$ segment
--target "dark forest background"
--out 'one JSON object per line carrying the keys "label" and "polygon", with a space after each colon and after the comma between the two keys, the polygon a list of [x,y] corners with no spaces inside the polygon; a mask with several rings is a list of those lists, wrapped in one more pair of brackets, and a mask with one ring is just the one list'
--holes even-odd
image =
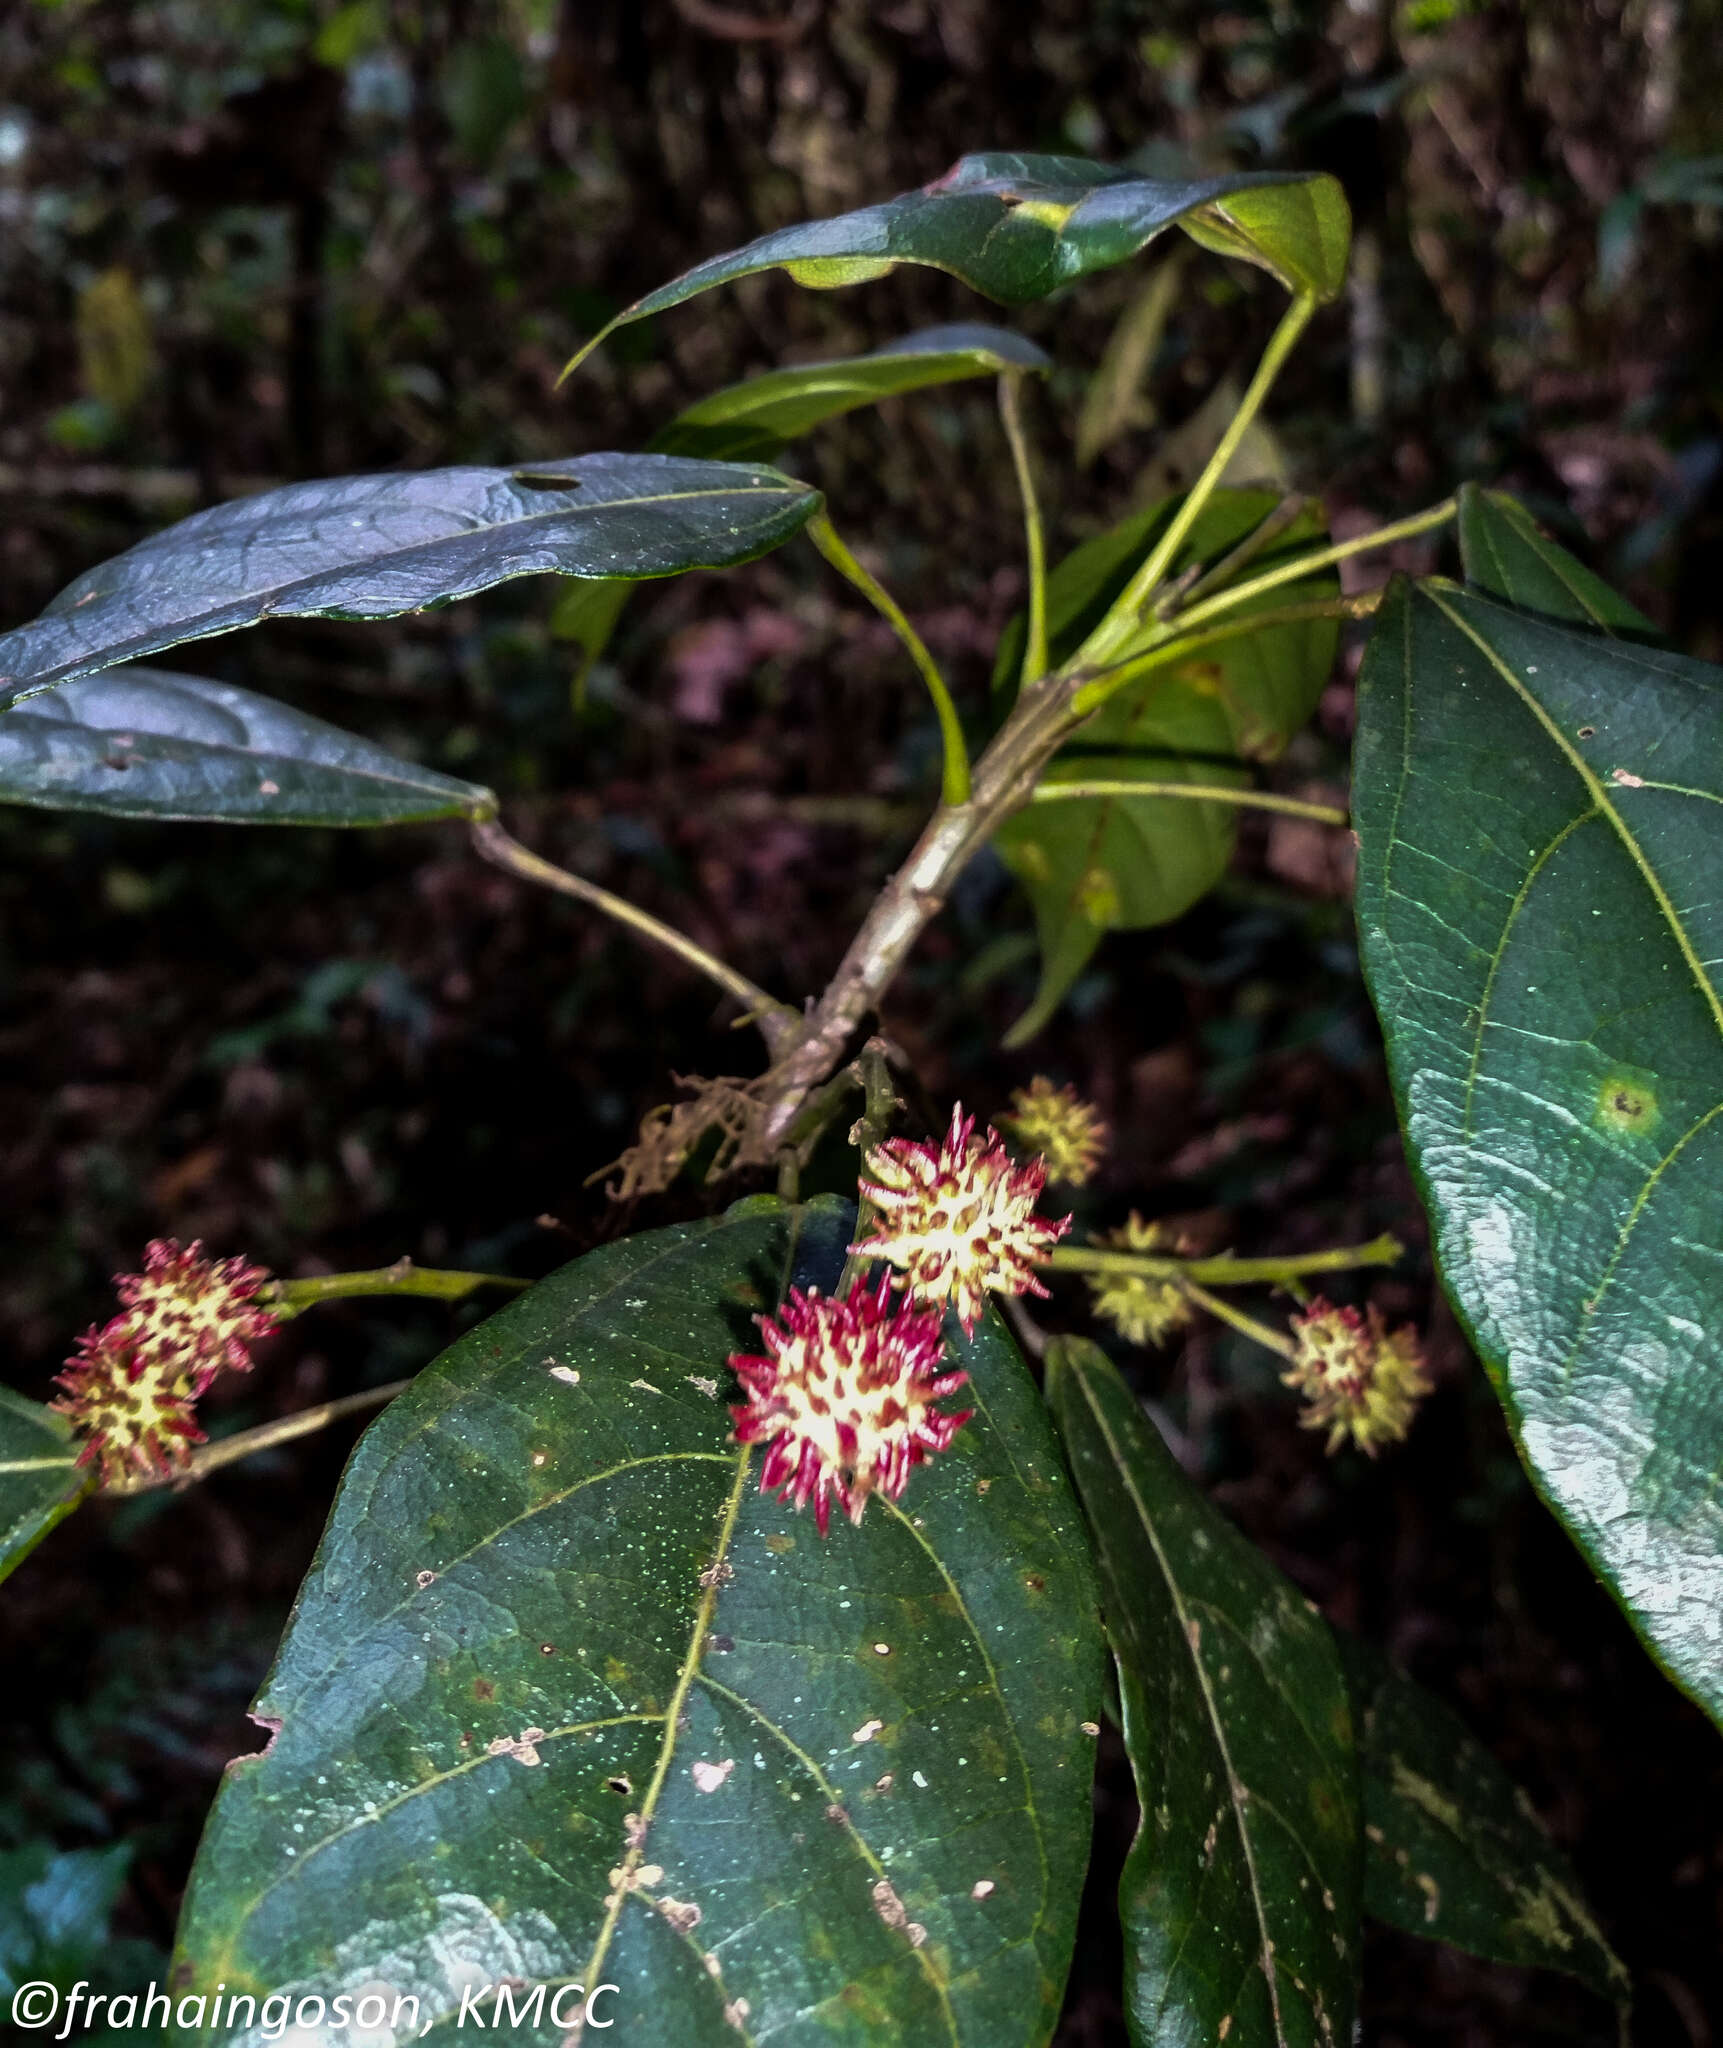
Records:
{"label": "dark forest background", "polygon": [[[765,276],[622,336],[558,390],[561,363],[615,309],[697,259],[779,224],[889,196],[976,147],[1068,150],[1169,170],[1194,163],[1320,165],[1344,179],[1361,230],[1356,286],[1320,323],[1277,395],[1264,465],[1323,491],[1340,531],[1433,502],[1467,474],[1508,486],[1692,652],[1723,660],[1723,12],[1714,0],[1265,0],[1221,6],[1143,0],[14,0],[0,9],[0,584],[6,624],[29,616],[76,572],[202,503],[298,475],[628,448],[715,384],[990,310],[932,271],[823,295]],[[691,1181],[626,1213],[590,1184],[678,1073],[733,1072],[753,1055],[683,971],[480,865],[453,827],[369,835],[109,824],[0,812],[0,1374],[34,1398],[151,1235],[197,1236],[291,1274],[415,1260],[538,1274],[594,1243],[749,1191]],[[996,1049],[1035,985],[1030,916],[997,867],[976,870],[892,997],[888,1021],[931,1090],[991,1114],[1035,1070],[1075,1081],[1113,1120],[1119,1143],[1086,1215],[1174,1214],[1206,1242],[1268,1251],[1397,1229],[1414,1249],[1373,1298],[1428,1325],[1440,1387],[1399,1455],[1327,1462],[1261,1355],[1215,1333],[1133,1362],[1193,1471],[1331,1617],[1372,1637],[1450,1701],[1529,1790],[1633,1972],[1644,2048],[1723,2040],[1723,1747],[1659,1677],[1531,1490],[1432,1280],[1352,943],[1346,861],[1317,827],[1247,824],[1229,882],[1174,928],[1111,939],[1051,1028],[1023,1055]],[[802,544],[747,570],[651,587],[576,706],[547,584],[385,627],[285,625],[188,650],[184,665],[262,688],[498,790],[521,837],[655,909],[792,999],[820,987],[937,780],[933,729],[896,645]],[[85,1511],[0,1592],[0,1938],[45,1872],[63,1880],[68,1943],[162,1946],[221,1764],[262,1739],[245,1718],[353,1436],[337,1430],[171,1494]],[[978,721],[995,640],[1022,593],[1016,512],[990,392],[958,387],[853,416],[793,451],[949,665]],[[1069,453],[1094,366],[1149,275],[1144,263],[1011,317],[1058,360],[1033,417],[1057,545],[1071,545],[1200,460],[1216,380],[1246,371],[1276,309],[1268,287],[1206,258],[1190,264],[1144,385],[1081,467]],[[1610,2042],[1613,2020],[1576,1988],[1381,1933],[1368,1952],[1363,2038],[1374,2045]],[[360,1304],[300,1321],[212,1407],[225,1430],[414,1370],[461,1324],[426,1304]],[[1099,1857],[1062,2044],[1122,2041],[1106,1896],[1133,1823],[1127,1775],[1104,1750]],[[1286,788],[1344,791],[1352,657],[1281,771]]]}

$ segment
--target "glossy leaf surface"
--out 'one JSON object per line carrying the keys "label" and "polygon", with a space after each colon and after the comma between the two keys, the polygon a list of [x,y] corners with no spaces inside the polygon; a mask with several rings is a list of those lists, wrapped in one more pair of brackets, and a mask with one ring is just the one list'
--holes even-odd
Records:
{"label": "glossy leaf surface", "polygon": [[[1087,1855],[1101,1640],[1087,1544],[1035,1386],[996,1320],[960,1353],[980,1412],[895,1505],[875,1498],[859,1531],[838,1517],[830,1536],[757,1489],[758,1458],[730,1443],[728,1353],[758,1347],[751,1315],[776,1299],[787,1269],[829,1287],[854,1217],[834,1201],[798,1213],[755,1200],[724,1218],[623,1240],[563,1269],[457,1344],[369,1429],[352,1461],[258,1713],[281,1726],[267,1755],[233,1767],[204,1838],[182,1930],[182,1966],[198,1984],[339,1992],[379,1981],[420,1998],[431,2041],[455,2041],[462,1988],[478,1978],[617,1984],[606,2013],[637,2039],[731,2048],[738,2042],[1016,2045],[1045,2041],[1056,2018]],[[565,2022],[520,2026],[510,2039],[549,2045],[569,2032]]]}
{"label": "glossy leaf surface", "polygon": [[820,503],[819,493],[761,466],[707,464],[663,456],[594,454],[525,471],[463,467],[298,483],[199,512],[78,577],[33,622],[0,636],[0,709],[60,682],[271,617],[383,618],[441,605],[526,574],[650,577],[750,560],[797,532]]}
{"label": "glossy leaf surface", "polygon": [[0,802],[138,818],[342,825],[372,825],[492,813],[496,802],[489,791],[393,756],[380,747],[269,698],[207,679],[141,667],[125,667],[63,684],[0,715]]}
{"label": "glossy leaf surface", "polygon": [[65,1419],[7,1389],[0,1389],[0,1579],[6,1578],[54,1526],[78,1505],[87,1479],[75,1466],[76,1451]]}
{"label": "glossy leaf surface", "polygon": [[920,331],[861,356],[795,366],[761,374],[716,392],[684,411],[648,445],[667,454],[738,461],[771,461],[787,443],[824,422],[886,398],[947,383],[1012,371],[1046,373],[1052,361],[1040,347],[1008,330],[967,322]]}
{"label": "glossy leaf surface", "polygon": [[1723,1376],[1716,1369],[1723,1296],[1715,1194],[1723,1173],[1723,859],[1717,825],[1723,794],[1723,672],[1705,663],[1537,620],[1448,585],[1397,588],[1380,613],[1361,677],[1353,813],[1361,847],[1357,899],[1363,963],[1386,1038],[1390,1071],[1445,1280],[1500,1393],[1531,1472],[1667,1669],[1716,1717],[1723,1717]]}
{"label": "glossy leaf surface", "polygon": [[[1236,813],[1229,807],[1184,799],[1107,797],[1035,804],[1011,817],[995,837],[1000,853],[1031,897],[1037,920],[1043,975],[1032,1007],[1013,1028],[1009,1043],[1023,1043],[1049,1020],[1108,931],[1146,928],[1178,917],[1220,879],[1232,854]],[[1306,619],[1211,643],[1129,685],[1105,703],[1053,766],[1048,781],[1127,780],[1243,783],[1242,760],[1273,758],[1312,713],[1332,667],[1339,629],[1333,620]],[[1179,503],[1172,498],[1141,511],[1069,554],[1048,577],[1049,652],[1056,663],[1073,654],[1125,587]],[[1275,493],[1225,489],[1205,507],[1175,562],[1174,573],[1224,557],[1276,508]],[[1326,536],[1317,515],[1305,511],[1240,572],[1251,576],[1307,552]],[[1332,575],[1314,575],[1240,606],[1240,618],[1338,595]],[[1021,624],[1003,636],[994,689],[1001,697],[1013,686],[1021,659]]]}
{"label": "glossy leaf surface", "polygon": [[1360,1941],[1360,1814],[1348,1697],[1330,1629],[1288,1582],[1195,1490],[1107,1357],[1090,1342],[1059,1339],[1048,1350],[1048,1391],[1096,1542],[1106,1620],[1118,1664],[1124,1731],[1143,1815],[1119,1889],[1126,1942],[1125,2004],[1133,2039],[1144,2048],[1225,2041],[1229,2048],[1344,2048],[1350,2041]]}
{"label": "glossy leaf surface", "polygon": [[966,155],[931,185],[849,213],[776,230],[738,249],[707,260],[624,310],[589,347],[619,326],[673,308],[714,287],[778,266],[810,289],[868,282],[907,262],[945,270],[999,304],[1027,304],[1094,272],[1128,261],[1168,228],[1177,224],[1205,247],[1260,265],[1291,290],[1330,300],[1343,288],[1351,222],[1340,185],[1324,173],[1237,173],[1187,181],[1162,181],[1076,157],[992,152]]}
{"label": "glossy leaf surface", "polygon": [[1385,1923],[1492,1960],[1569,1973],[1612,2001],[1628,1996],[1628,1979],[1585,1905],[1577,1877],[1544,1830],[1523,1791],[1442,1701],[1398,1672],[1378,1653],[1349,1637],[1338,1636],[1358,1734],[1366,1841],[1364,1911]]}
{"label": "glossy leaf surface", "polygon": [[1544,534],[1526,508],[1511,496],[1467,483],[1460,488],[1457,527],[1465,578],[1470,585],[1528,611],[1630,637],[1656,635],[1653,623],[1584,565]]}
{"label": "glossy leaf surface", "polygon": [[[899,339],[867,355],[791,367],[745,380],[696,403],[653,438],[652,450],[671,455],[751,461],[774,461],[786,444],[824,422],[885,398],[955,381],[1013,371],[1046,372],[1051,360],[1032,342],[1001,328],[963,323],[925,330]],[[603,652],[627,603],[631,586],[625,578],[575,584],[559,601],[552,618],[552,633],[580,647],[582,675]]]}

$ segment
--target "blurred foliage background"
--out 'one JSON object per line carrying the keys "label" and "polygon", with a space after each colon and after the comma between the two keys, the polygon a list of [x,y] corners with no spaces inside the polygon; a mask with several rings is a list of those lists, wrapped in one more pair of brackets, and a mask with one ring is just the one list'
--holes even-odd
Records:
{"label": "blurred foliage background", "polygon": [[[31,615],[72,574],[200,504],[297,475],[628,448],[714,384],[987,310],[931,271],[817,296],[766,276],[621,336],[560,389],[561,363],[614,310],[698,258],[782,223],[888,196],[977,147],[1072,150],[1168,172],[1206,163],[1319,165],[1342,176],[1360,224],[1354,282],[1286,377],[1254,466],[1324,493],[1339,532],[1433,501],[1466,474],[1505,484],[1693,652],[1723,659],[1723,9],[1716,0],[885,0],[14,0],[0,12],[0,573],[7,622]],[[148,1236],[172,1232],[297,1273],[414,1259],[541,1272],[600,1239],[742,1193],[687,1184],[629,1214],[590,1184],[679,1072],[733,1072],[753,1058],[682,972],[478,864],[455,830],[356,836],[118,825],[0,814],[0,1362],[35,1398]],[[1283,1250],[1394,1227],[1416,1247],[1375,1298],[1428,1323],[1441,1386],[1406,1450],[1377,1467],[1324,1459],[1260,1355],[1221,1334],[1135,1365],[1187,1464],[1333,1618],[1373,1636],[1467,1714],[1574,1856],[1638,1987],[1638,2041],[1705,2047],[1723,2032],[1723,1762],[1714,1733],[1661,1682],[1523,1480],[1489,1391],[1433,1289],[1351,941],[1347,859],[1317,827],[1249,824],[1229,883],[1176,928],[1114,938],[1028,1054],[995,1049],[1035,985],[1029,915],[996,865],[973,870],[893,998],[888,1022],[939,1098],[993,1111],[1034,1070],[1077,1081],[1119,1133],[1087,1220],[1163,1212],[1207,1244]],[[522,837],[674,920],[786,997],[818,989],[936,782],[934,734],[894,642],[803,546],[738,573],[654,587],[575,703],[548,585],[380,628],[285,624],[189,651],[185,665],[262,688],[497,789]],[[0,1594],[0,1973],[148,1974],[222,1762],[262,1739],[244,1719],[352,1437],[332,1432],[210,1482],[78,1516]],[[1034,418],[1057,545],[1069,545],[1192,472],[1276,310],[1266,285],[1216,260],[1154,257],[1019,317],[1059,364]],[[990,393],[955,388],[852,416],[794,451],[950,668],[979,727],[995,640],[1021,596],[1016,515]],[[1367,1963],[1365,2039],[1385,2044],[1608,2042],[1613,2022],[1572,1988],[1383,1934]],[[360,1304],[296,1324],[213,1418],[230,1429],[414,1369],[458,1327],[441,1309]],[[1106,1902],[1133,1822],[1127,1778],[1109,1749],[1098,1796],[1102,1845],[1062,2043],[1122,2040]],[[1289,788],[1343,791],[1354,649],[1283,770]]]}

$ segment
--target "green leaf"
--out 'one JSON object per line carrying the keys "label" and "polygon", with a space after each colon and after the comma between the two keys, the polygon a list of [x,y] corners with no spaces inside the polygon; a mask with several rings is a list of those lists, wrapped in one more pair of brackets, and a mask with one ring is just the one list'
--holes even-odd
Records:
{"label": "green leaf", "polygon": [[75,1509],[87,1488],[88,1474],[76,1468],[76,1452],[68,1421],[42,1405],[30,1401],[8,1389],[0,1388],[0,1581],[11,1573],[52,1528]]}
{"label": "green leaf", "polygon": [[[637,2038],[730,2048],[739,2040],[1006,2047],[1046,2041],[1058,2011],[1085,1864],[1102,1646],[1089,1554],[1043,1405],[999,1322],[951,1342],[979,1411],[948,1452],[918,1469],[900,1506],[875,1498],[859,1531],[840,1518],[829,1536],[758,1489],[758,1460],[730,1442],[728,1353],[758,1344],[752,1322],[793,1267],[801,1283],[832,1284],[854,1217],[831,1200],[796,1213],[759,1199],[716,1219],[620,1241],[564,1269],[460,1341],[371,1427],[355,1453],[257,1714],[278,1730],[267,1753],[234,1766],[220,1794],[192,1877],[179,1968],[198,1986],[336,1993],[379,1981],[418,1997],[430,2040],[456,2041],[462,1986],[481,1979],[619,1985],[605,2009]],[[570,2031],[566,2024],[521,2028],[511,2040],[552,2044]]]}
{"label": "green leaf", "polygon": [[[1181,798],[1108,796],[1033,803],[1003,822],[993,842],[1034,906],[1042,971],[1036,997],[1006,1035],[1007,1046],[1026,1044],[1049,1022],[1108,931],[1148,928],[1178,916],[1204,895],[1227,868],[1235,839],[1235,813],[1228,805]],[[1118,752],[1063,753],[1042,774],[1045,784],[1095,780],[1240,784],[1247,778],[1233,760],[1231,727],[1222,702],[1178,685],[1169,675],[1169,687],[1123,693],[1098,714],[1095,741],[1113,740]]]}
{"label": "green leaf", "polygon": [[1361,676],[1352,817],[1361,842],[1357,902],[1364,967],[1381,1020],[1410,1154],[1431,1212],[1440,1267],[1473,1342],[1493,1377],[1531,1473],[1668,1671],[1715,1717],[1723,1719],[1723,1513],[1723,1385],[1715,1355],[1723,1308],[1715,1193],[1723,1166],[1723,869],[1714,806],[1723,800],[1723,671],[1693,659],[1550,625],[1434,581],[1393,591],[1379,616]]}
{"label": "green leaf", "polygon": [[1575,1977],[1612,2001],[1627,2001],[1630,1980],[1586,1909],[1576,1875],[1546,1834],[1524,1792],[1440,1700],[1398,1672],[1377,1652],[1347,1635],[1336,1634],[1357,1725],[1365,1827],[1364,1910],[1387,1924],[1503,1963],[1556,1970]]}
{"label": "green leaf", "polygon": [[1283,172],[1233,174],[1170,182],[1074,157],[996,152],[967,155],[927,187],[846,214],[780,229],[700,264],[624,309],[581,354],[618,327],[680,305],[708,289],[778,266],[808,288],[826,289],[875,280],[904,262],[944,269],[999,304],[1034,302],[1085,276],[1130,260],[1167,228],[1177,224],[1202,245],[1267,269],[1290,291],[1329,301],[1343,289],[1351,222],[1341,187],[1327,174]]}
{"label": "green leaf", "polygon": [[1467,483],[1459,491],[1458,534],[1466,583],[1528,611],[1630,637],[1657,636],[1654,624],[1585,566],[1543,534],[1527,509],[1512,497]]}
{"label": "green leaf", "polygon": [[0,715],[0,802],[138,818],[337,825],[375,825],[495,812],[491,792],[386,753],[382,748],[273,700],[200,677],[128,666],[62,685]]}
{"label": "green leaf", "polygon": [[828,420],[892,396],[950,382],[1015,371],[1047,372],[1052,360],[1035,344],[1006,330],[978,324],[955,324],[916,332],[865,355],[791,367],[759,375],[723,389],[689,407],[648,445],[665,454],[738,461],[772,461],[787,443]]}
{"label": "green leaf", "polygon": [[199,512],[79,577],[33,622],[0,636],[0,710],[53,685],[173,646],[283,616],[376,619],[446,604],[511,578],[534,573],[645,578],[750,560],[796,533],[821,503],[819,493],[764,466],[708,464],[652,455],[595,454],[524,470],[465,468],[344,478],[297,484]]}
{"label": "green leaf", "polygon": [[[774,460],[787,442],[831,419],[887,397],[949,382],[1012,371],[1048,371],[1052,362],[1035,344],[1006,330],[978,324],[958,324],[919,331],[866,355],[772,371],[726,388],[695,404],[662,430],[649,445],[656,452],[681,456],[763,462]],[[579,646],[581,679],[607,646],[630,595],[629,582],[618,579],[578,584],[561,597],[550,621],[553,636]]]}
{"label": "green leaf", "polygon": [[[0,1854],[0,1999],[8,2004],[24,1984],[47,1982],[66,1996],[78,1985],[106,1996],[130,1994],[163,1977],[166,1959],[152,1944],[116,1933],[111,1924],[135,1852],[131,1842],[58,1852],[50,1842],[38,1839]],[[89,2006],[79,2014],[78,2038],[85,2048],[160,2048],[160,2027],[149,2023],[140,2028],[104,2024],[106,2014],[91,2027]],[[13,2024],[14,2039],[30,2038],[22,2025]]]}
{"label": "green leaf", "polygon": [[[1031,1008],[1013,1026],[1006,1043],[1023,1044],[1048,1022],[1108,931],[1148,928],[1180,916],[1224,874],[1233,848],[1235,815],[1230,807],[1184,799],[1107,797],[1033,804],[1005,822],[994,842],[1034,904],[1042,958],[1042,978]],[[1132,780],[1241,784],[1241,759],[1272,759],[1312,713],[1333,665],[1339,626],[1332,620],[1311,618],[1212,643],[1126,687],[1105,703],[1043,780]],[[1114,602],[1177,508],[1176,496],[1140,511],[1074,550],[1048,576],[1049,637],[1053,662],[1069,659]],[[1280,500],[1271,492],[1228,489],[1213,495],[1176,560],[1173,573],[1223,558],[1271,514]],[[1252,576],[1306,552],[1326,536],[1319,514],[1305,510],[1240,572]],[[1339,584],[1325,573],[1299,581],[1240,606],[1239,618],[1336,596]],[[1021,662],[1021,620],[1004,635],[993,675],[996,699],[1013,687]]]}
{"label": "green leaf", "polygon": [[1142,1813],[1119,1891],[1126,1943],[1126,2011],[1139,2048],[1225,2041],[1232,2048],[1341,2048],[1350,2041],[1360,1943],[1361,1824],[1349,1702],[1331,1631],[1304,1599],[1193,1487],[1105,1354],[1086,1340],[1056,1339],[1048,1350],[1048,1391],[1097,1547],[1108,1630],[1117,1660],[1125,1734]]}

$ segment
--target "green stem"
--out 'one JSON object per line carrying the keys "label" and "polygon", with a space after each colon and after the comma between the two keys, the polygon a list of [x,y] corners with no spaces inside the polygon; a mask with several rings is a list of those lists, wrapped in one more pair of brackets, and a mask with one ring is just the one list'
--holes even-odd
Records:
{"label": "green stem", "polygon": [[774,1054],[795,1035],[801,1024],[800,1015],[691,939],[625,899],[550,862],[521,845],[494,820],[476,820],[470,828],[475,847],[487,859],[507,871],[585,903],[652,941],[698,970],[743,1006],[743,1022],[757,1023]]}
{"label": "green stem", "polygon": [[1179,614],[1175,622],[1180,631],[1287,583],[1297,581],[1358,554],[1416,536],[1447,523],[1457,515],[1457,499],[1451,498],[1405,519],[1293,559],[1249,581],[1232,586]]}
{"label": "green stem", "polygon": [[1169,798],[1205,801],[1270,811],[1337,827],[1348,825],[1350,815],[1343,809],[1253,789],[1172,782],[1086,780],[1038,784],[1030,800],[1037,803],[1086,798]]}
{"label": "green stem", "polygon": [[1077,660],[1084,665],[1105,662],[1118,646],[1140,631],[1148,605],[1262,407],[1280,371],[1316,310],[1316,299],[1300,293],[1283,315],[1226,431],[1150,555],[1080,651]]}
{"label": "green stem", "polygon": [[[851,1130],[850,1139],[858,1151],[861,1170],[865,1171],[867,1154],[886,1140],[900,1105],[893,1083],[883,1041],[870,1039],[851,1069],[862,1086],[864,1097],[863,1113]],[[847,1296],[869,1259],[853,1251],[847,1258],[835,1292]],[[869,1233],[875,1213],[871,1204],[859,1191],[854,1242],[859,1244]]]}
{"label": "green stem", "polygon": [[1046,571],[1044,530],[1021,410],[1021,373],[1006,372],[998,379],[998,399],[1002,422],[1011,452],[1023,512],[1028,578],[1026,641],[1020,675],[1020,688],[1046,673],[1049,665],[1046,613]]}
{"label": "green stem", "polygon": [[397,1295],[428,1297],[451,1302],[461,1300],[487,1287],[522,1292],[534,1283],[517,1277],[453,1270],[417,1268],[410,1259],[404,1258],[385,1268],[278,1281],[266,1300],[271,1312],[280,1320],[288,1320],[317,1305],[334,1300]]}
{"label": "green stem", "polygon": [[1385,593],[1379,588],[1349,597],[1311,600],[1224,620],[1199,632],[1186,634],[1182,618],[1166,627],[1160,637],[1151,639],[1143,651],[1091,677],[1077,693],[1073,709],[1087,716],[1114,695],[1156,669],[1184,661],[1204,647],[1286,625],[1321,619],[1347,620],[1369,616],[1379,607]]}
{"label": "green stem", "polygon": [[942,801],[950,807],[968,803],[971,785],[968,753],[954,701],[937,663],[898,605],[848,549],[824,512],[816,514],[804,529],[825,558],[871,602],[892,627],[909,654],[928,689],[940,727],[943,750]]}
{"label": "green stem", "polygon": [[1055,1270],[1131,1274],[1220,1285],[1273,1285],[1314,1273],[1327,1273],[1396,1264],[1405,1247],[1391,1234],[1385,1233],[1364,1245],[1329,1247],[1316,1252],[1241,1259],[1226,1255],[1194,1259],[1155,1256],[1088,1246],[1059,1246],[1040,1263]]}
{"label": "green stem", "polygon": [[1227,554],[1196,576],[1183,594],[1181,607],[1212,589],[1225,586],[1252,560],[1302,516],[1309,502],[1303,493],[1290,493]]}
{"label": "green stem", "polygon": [[211,1472],[259,1452],[319,1431],[341,1418],[386,1404],[413,1383],[404,1379],[318,1405],[203,1446],[192,1454],[185,1465],[164,1477],[127,1479],[99,1490],[106,1495],[128,1495],[169,1487],[179,1488],[207,1477]]}
{"label": "green stem", "polygon": [[1296,1357],[1296,1348],[1291,1339],[1280,1332],[1243,1312],[1224,1300],[1187,1280],[1182,1283],[1182,1290],[1191,1301],[1247,1337],[1289,1361]]}

